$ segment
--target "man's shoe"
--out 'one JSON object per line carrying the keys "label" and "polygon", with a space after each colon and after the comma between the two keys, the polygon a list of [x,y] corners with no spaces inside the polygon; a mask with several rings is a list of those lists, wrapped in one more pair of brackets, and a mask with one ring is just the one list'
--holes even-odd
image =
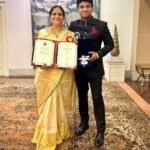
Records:
{"label": "man's shoe", "polygon": [[78,136],[82,135],[89,127],[89,124],[87,123],[81,123],[77,129],[75,130],[75,134]]}
{"label": "man's shoe", "polygon": [[99,133],[101,132],[97,133],[95,140],[95,145],[98,149],[99,148],[104,144],[104,133]]}

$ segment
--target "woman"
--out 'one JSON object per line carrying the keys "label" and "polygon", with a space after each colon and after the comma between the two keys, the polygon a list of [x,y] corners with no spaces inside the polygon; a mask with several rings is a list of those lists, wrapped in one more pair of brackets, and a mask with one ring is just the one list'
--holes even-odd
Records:
{"label": "woman", "polygon": [[[35,79],[35,83],[37,91],[37,98],[39,117],[38,121],[36,125],[35,132],[32,141],[34,143],[36,143],[36,149],[39,150],[55,150],[56,146],[56,145],[61,143],[63,139],[67,138],[69,135],[69,127],[67,119],[66,113],[73,108],[74,104],[75,96],[75,84],[73,71],[65,69],[55,68],[48,68],[45,64],[42,68],[38,68],[36,74]],[[73,32],[63,28],[62,24],[65,16],[65,13],[62,7],[56,5],[49,11],[51,25],[48,27],[39,31],[37,38],[50,39],[50,40],[61,41],[66,41],[68,36],[69,37],[74,37],[74,36]]]}

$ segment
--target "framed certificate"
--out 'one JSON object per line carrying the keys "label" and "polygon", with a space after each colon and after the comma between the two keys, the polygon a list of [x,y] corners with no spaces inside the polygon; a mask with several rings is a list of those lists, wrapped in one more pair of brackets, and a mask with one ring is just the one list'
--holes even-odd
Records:
{"label": "framed certificate", "polygon": [[35,43],[35,45],[33,55],[32,61],[33,65],[37,66],[41,66],[45,64],[47,64],[49,66],[53,65],[54,53],[55,47],[55,43],[53,41],[41,39],[37,39]]}
{"label": "framed certificate", "polygon": [[75,68],[77,65],[77,45],[71,42],[60,42],[58,45],[57,60],[57,66],[59,67],[66,68],[70,67],[68,68]]}
{"label": "framed certificate", "polygon": [[33,51],[32,60],[32,65],[37,66],[41,66],[45,64],[48,64],[46,65],[52,67],[67,68],[73,68],[75,69],[77,65],[77,46],[75,43],[71,42],[66,42],[62,41],[60,42],[51,40],[43,39],[37,39],[35,42],[35,46]]}

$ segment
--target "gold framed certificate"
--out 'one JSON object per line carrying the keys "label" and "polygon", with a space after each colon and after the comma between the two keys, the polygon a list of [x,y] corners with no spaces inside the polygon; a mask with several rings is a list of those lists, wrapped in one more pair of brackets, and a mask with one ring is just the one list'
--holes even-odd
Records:
{"label": "gold framed certificate", "polygon": [[54,53],[55,47],[55,43],[53,41],[42,39],[37,39],[35,42],[35,46],[34,48],[32,60],[32,64],[36,66],[41,66],[45,64],[47,64],[47,66],[49,66],[53,65]]}
{"label": "gold framed certificate", "polygon": [[69,42],[61,42],[59,43],[58,44],[57,60],[57,65],[58,67],[67,68],[76,68],[77,64],[77,45],[75,43]]}
{"label": "gold framed certificate", "polygon": [[61,42],[51,40],[43,39],[37,39],[35,42],[35,46],[33,51],[32,60],[32,65],[37,66],[41,66],[45,64],[47,64],[47,66],[63,68],[72,68],[76,69],[77,65],[77,46],[75,43],[71,42],[59,41]]}

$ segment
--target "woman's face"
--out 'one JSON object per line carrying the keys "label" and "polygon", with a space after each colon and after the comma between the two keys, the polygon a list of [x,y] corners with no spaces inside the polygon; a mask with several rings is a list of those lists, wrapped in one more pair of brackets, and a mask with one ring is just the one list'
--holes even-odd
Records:
{"label": "woman's face", "polygon": [[63,13],[60,8],[56,7],[52,12],[50,17],[50,21],[52,25],[62,25],[62,23],[64,19]]}

